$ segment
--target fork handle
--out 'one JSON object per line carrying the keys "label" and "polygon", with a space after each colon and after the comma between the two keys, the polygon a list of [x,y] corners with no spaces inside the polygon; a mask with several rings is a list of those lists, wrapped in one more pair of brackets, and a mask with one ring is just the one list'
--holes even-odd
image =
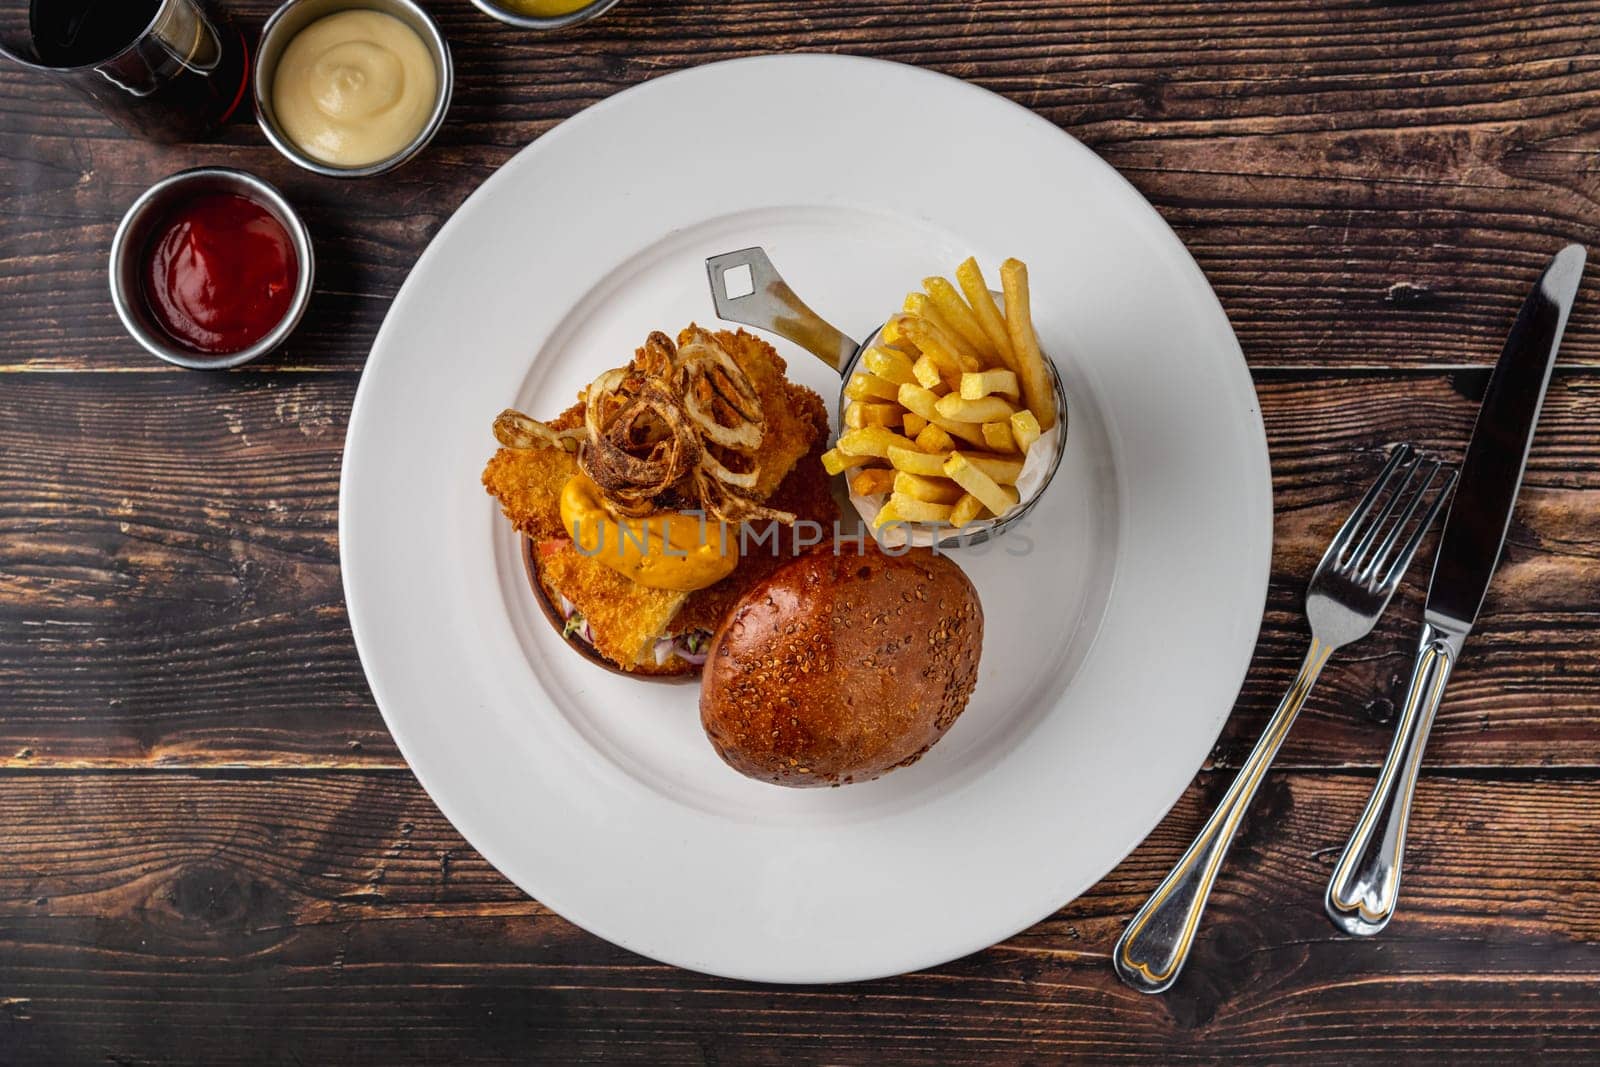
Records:
{"label": "fork handle", "polygon": [[1394,738],[1372,794],[1334,870],[1325,899],[1326,912],[1338,928],[1351,935],[1370,936],[1380,932],[1392,918],[1398,900],[1409,813],[1425,745],[1446,684],[1466,633],[1442,629],[1430,621],[1424,624],[1412,677]]}
{"label": "fork handle", "polygon": [[1162,993],[1174,983],[1186,960],[1213,885],[1242,818],[1334,647],[1313,638],[1298,674],[1224,798],[1182,858],[1132,920],[1115,946],[1113,960],[1116,971],[1124,982],[1143,993]]}

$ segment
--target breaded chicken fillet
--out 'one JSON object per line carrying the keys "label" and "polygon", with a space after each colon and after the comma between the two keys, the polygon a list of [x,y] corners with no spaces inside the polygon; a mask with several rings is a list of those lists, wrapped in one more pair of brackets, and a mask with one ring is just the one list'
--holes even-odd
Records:
{"label": "breaded chicken fillet", "polygon": [[[715,629],[726,611],[744,591],[798,551],[793,529],[769,530],[764,523],[750,529],[769,535],[758,544],[746,535],[748,550],[730,575],[704,590],[681,592],[640,586],[592,556],[580,554],[561,522],[558,499],[565,484],[578,471],[575,455],[555,449],[516,450],[501,448],[489,462],[481,480],[517,530],[536,543],[535,566],[546,594],[568,619],[567,636],[586,641],[605,658],[626,670],[652,675],[696,673],[695,651],[697,640]],[[838,514],[820,458],[829,433],[826,410],[818,394],[785,379],[786,363],[767,343],[741,330],[714,335],[744,371],[759,395],[766,427],[761,449],[761,471],[752,495],[771,506],[818,524],[829,537]],[[558,430],[582,424],[581,402],[548,424]],[[739,536],[729,529],[730,544]]]}

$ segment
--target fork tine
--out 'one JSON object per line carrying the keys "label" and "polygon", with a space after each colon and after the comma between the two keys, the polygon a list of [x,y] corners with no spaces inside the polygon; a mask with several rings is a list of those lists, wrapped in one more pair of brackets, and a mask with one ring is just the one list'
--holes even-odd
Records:
{"label": "fork tine", "polygon": [[1434,497],[1431,506],[1384,577],[1380,590],[1391,593],[1403,576],[1427,532],[1433,524],[1456,482],[1458,475],[1456,471],[1450,471]]}
{"label": "fork tine", "polygon": [[1401,464],[1410,459],[1414,450],[1410,444],[1402,443],[1393,449],[1386,464],[1373,484],[1333,538],[1319,565],[1318,570],[1337,564],[1354,535]]}
{"label": "fork tine", "polygon": [[1421,464],[1420,458],[1413,458],[1404,468],[1404,477],[1388,496],[1377,516],[1366,528],[1356,547],[1345,555],[1342,565],[1351,570],[1356,570],[1369,555],[1370,548],[1400,503],[1404,499]]}
{"label": "fork tine", "polygon": [[[1408,498],[1407,507],[1363,565],[1356,571],[1355,581],[1365,584],[1388,566],[1393,548],[1427,498],[1428,492],[1443,465],[1437,460],[1425,463],[1420,460],[1413,468],[1413,473],[1426,469],[1426,476]],[[1410,475],[1408,482],[1396,495],[1396,502],[1409,485]]]}

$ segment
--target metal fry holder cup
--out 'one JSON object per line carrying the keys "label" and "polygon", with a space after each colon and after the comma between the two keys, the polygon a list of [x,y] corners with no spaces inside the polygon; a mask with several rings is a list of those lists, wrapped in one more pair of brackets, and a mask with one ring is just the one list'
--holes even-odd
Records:
{"label": "metal fry holder cup", "polygon": [[[753,247],[709,257],[706,264],[715,311],[720,318],[776,334],[802,347],[839,373],[842,382],[838,404],[841,420],[848,402],[844,390],[865,351],[880,340],[882,325],[860,344],[815,313],[783,279],[762,247]],[[1065,389],[1053,360],[1046,355],[1044,362],[1050,377],[1058,424],[1033,445],[1018,487],[1022,494],[1019,503],[999,518],[974,522],[959,529],[942,524],[898,521],[887,525],[903,529],[905,543],[949,549],[980,544],[1018,524],[1037,503],[1059,469],[1067,438],[1068,404]],[[749,292],[736,296],[730,295],[729,274],[743,281],[747,270]],[[865,500],[852,494],[851,499],[859,511]],[[1043,447],[1042,461],[1033,457]],[[878,530],[873,535],[889,543]]]}

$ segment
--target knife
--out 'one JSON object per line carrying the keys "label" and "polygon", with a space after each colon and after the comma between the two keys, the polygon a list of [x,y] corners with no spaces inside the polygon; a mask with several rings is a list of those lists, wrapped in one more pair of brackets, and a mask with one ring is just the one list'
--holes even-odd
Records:
{"label": "knife", "polygon": [[1324,901],[1328,915],[1339,928],[1353,935],[1375,935],[1387,925],[1397,905],[1410,805],[1425,744],[1447,680],[1478,615],[1503,546],[1544,396],[1587,258],[1583,246],[1571,243],[1555,255],[1521,308],[1485,393],[1437,552],[1415,665],[1394,738],[1370,799],[1335,869]]}

